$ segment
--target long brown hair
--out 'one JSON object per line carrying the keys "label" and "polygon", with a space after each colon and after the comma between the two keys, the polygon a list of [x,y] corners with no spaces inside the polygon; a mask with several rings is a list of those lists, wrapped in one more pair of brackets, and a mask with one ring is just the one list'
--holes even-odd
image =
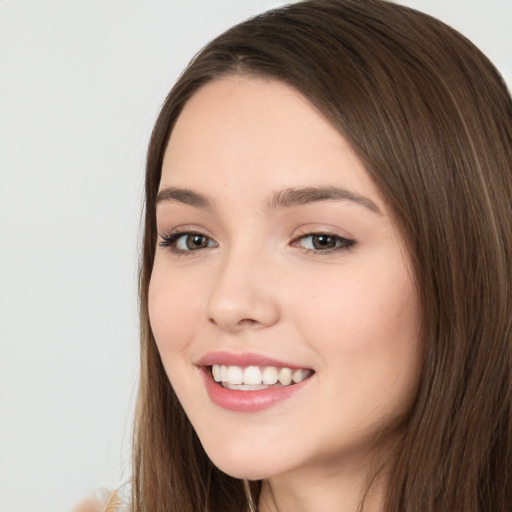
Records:
{"label": "long brown hair", "polygon": [[[148,322],[147,295],[156,245],[155,203],[163,155],[175,122],[186,102],[203,84],[223,76],[237,74],[270,77],[285,82],[304,94],[350,143],[385,198],[408,246],[422,308],[421,340],[424,354],[420,387],[392,460],[386,507],[387,512],[510,512],[512,503],[512,101],[503,80],[488,59],[468,40],[441,22],[419,12],[381,0],[309,0],[265,13],[230,29],[205,47],[192,61],[166,99],[154,128],[147,156],[144,242],[140,278],[142,346],[141,379],[135,426],[133,481],[133,509],[137,512],[246,511],[248,506],[242,482],[222,473],[209,461],[165,374]],[[257,500],[259,485],[251,484]]]}

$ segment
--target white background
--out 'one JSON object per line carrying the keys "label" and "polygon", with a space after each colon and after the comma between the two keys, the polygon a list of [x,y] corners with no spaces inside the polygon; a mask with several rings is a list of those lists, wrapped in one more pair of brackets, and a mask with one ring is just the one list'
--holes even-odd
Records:
{"label": "white background", "polygon": [[[138,329],[136,287],[138,236],[145,150],[152,125],[162,101],[180,71],[199,48],[220,31],[250,15],[285,2],[262,0],[129,1],[125,0],[42,1],[0,0],[0,357],[0,511],[5,512],[63,512],[99,486],[114,487],[128,477],[132,409],[136,391]],[[512,0],[413,0],[402,2],[438,16],[468,36],[489,55],[512,85]]]}

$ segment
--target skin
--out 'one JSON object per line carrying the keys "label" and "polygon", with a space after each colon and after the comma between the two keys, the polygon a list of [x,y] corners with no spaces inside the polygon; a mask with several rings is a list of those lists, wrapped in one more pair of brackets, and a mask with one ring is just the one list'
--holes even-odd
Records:
{"label": "skin", "polygon": [[[396,427],[411,405],[417,385],[419,362],[419,308],[411,266],[399,233],[375,185],[346,141],[299,92],[277,81],[235,76],[217,80],[201,88],[187,103],[174,128],[164,157],[160,191],[173,187],[189,189],[210,199],[211,206],[186,204],[179,200],[162,200],[156,209],[159,235],[173,231],[201,233],[205,247],[177,255],[170,247],[157,247],[149,295],[150,321],[166,372],[209,457],[222,470],[234,477],[265,480],[259,506],[262,512],[275,510],[355,512],[366,488],[371,464],[380,458],[398,433]],[[223,409],[209,399],[197,361],[207,353],[219,350],[235,353],[252,352],[315,370],[306,385],[291,397],[259,412],[236,412]],[[292,188],[324,186],[341,187],[355,196],[348,199],[334,199],[274,207],[268,205],[275,193]],[[349,248],[338,241],[333,251],[314,249],[311,233],[325,233],[355,242]],[[368,496],[367,505],[372,512],[380,510],[385,477],[384,470]],[[178,243],[184,247],[185,235]]]}

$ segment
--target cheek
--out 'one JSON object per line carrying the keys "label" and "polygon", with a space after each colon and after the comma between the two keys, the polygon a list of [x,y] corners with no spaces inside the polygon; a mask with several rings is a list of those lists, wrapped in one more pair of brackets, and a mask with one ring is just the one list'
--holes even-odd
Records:
{"label": "cheek", "polygon": [[[169,381],[182,404],[195,404],[194,393],[197,389],[191,383],[190,363],[189,350],[194,338],[194,328],[198,323],[197,289],[183,282],[176,275],[155,264],[148,292],[148,308],[150,324],[161,359]],[[187,408],[187,414],[192,413]]]}
{"label": "cheek", "polygon": [[345,272],[342,278],[338,279],[333,275],[331,282],[325,285],[313,276],[306,282],[302,281],[304,293],[290,295],[289,299],[295,312],[312,336],[326,340],[333,340],[337,346],[359,350],[365,347],[375,346],[380,340],[392,342],[398,336],[400,338],[408,332],[417,334],[418,318],[417,300],[412,281],[407,276],[368,270],[359,271],[354,268],[354,272]]}
{"label": "cheek", "polygon": [[189,342],[191,335],[191,327],[197,323],[197,295],[195,290],[178,279],[167,275],[155,262],[155,265],[151,279],[148,294],[148,307],[150,323],[157,345],[165,364],[166,360],[165,355],[170,352],[177,352],[183,349]]}
{"label": "cheek", "polygon": [[380,265],[357,269],[353,267],[338,280],[339,286],[328,285],[319,289],[318,280],[308,278],[308,296],[294,299],[295,316],[300,321],[305,339],[321,354],[326,383],[338,388],[338,393],[352,398],[360,404],[364,397],[380,397],[383,404],[399,397],[410,396],[414,391],[419,370],[419,311],[416,292],[412,280],[403,267],[395,264],[396,272],[391,264],[384,273]]}

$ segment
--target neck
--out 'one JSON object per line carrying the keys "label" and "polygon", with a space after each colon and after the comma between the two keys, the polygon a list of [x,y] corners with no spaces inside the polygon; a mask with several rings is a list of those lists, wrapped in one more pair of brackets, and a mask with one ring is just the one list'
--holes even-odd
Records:
{"label": "neck", "polygon": [[370,482],[368,468],[351,469],[329,468],[324,467],[320,468],[308,467],[292,474],[287,474],[265,480],[263,484],[258,505],[258,512],[280,512],[292,510],[296,512],[382,512],[387,479],[385,472],[381,473]]}

